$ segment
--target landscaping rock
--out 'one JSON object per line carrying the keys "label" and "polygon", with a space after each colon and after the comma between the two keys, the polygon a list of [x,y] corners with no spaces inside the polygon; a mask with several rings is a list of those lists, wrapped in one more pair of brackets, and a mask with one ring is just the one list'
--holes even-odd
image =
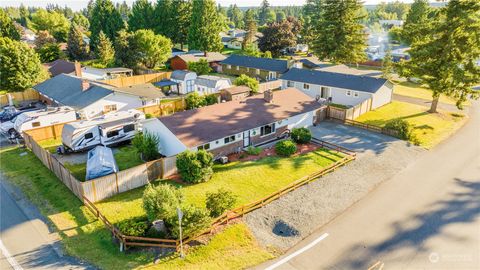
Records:
{"label": "landscaping rock", "polygon": [[167,233],[167,229],[164,221],[162,220],[156,220],[152,222],[152,227],[156,232]]}

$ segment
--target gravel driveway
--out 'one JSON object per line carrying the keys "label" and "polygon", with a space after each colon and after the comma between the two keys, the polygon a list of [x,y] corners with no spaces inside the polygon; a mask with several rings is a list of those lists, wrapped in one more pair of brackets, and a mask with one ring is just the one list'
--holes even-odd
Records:
{"label": "gravel driveway", "polygon": [[314,137],[344,146],[353,150],[357,151],[357,159],[318,180],[296,190],[273,202],[268,205],[245,216],[246,222],[257,239],[265,246],[272,246],[281,250],[286,250],[311,233],[328,222],[365,195],[383,181],[387,180],[416,160],[416,158],[426,150],[401,140],[357,128],[330,122],[324,122],[316,127],[311,128]]}

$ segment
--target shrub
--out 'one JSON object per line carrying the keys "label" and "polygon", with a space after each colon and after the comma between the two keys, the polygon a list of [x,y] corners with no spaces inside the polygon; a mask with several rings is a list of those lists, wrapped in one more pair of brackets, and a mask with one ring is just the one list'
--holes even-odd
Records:
{"label": "shrub", "polygon": [[161,238],[163,239],[167,237],[167,236],[164,232],[160,231],[158,231],[152,226],[146,231],[145,235],[146,237],[157,238]]}
{"label": "shrub", "polygon": [[244,74],[242,74],[234,80],[234,84],[238,86],[243,85],[247,86],[248,87],[252,90],[253,93],[257,93],[259,88],[259,82],[254,78],[252,78]]}
{"label": "shrub", "polygon": [[185,100],[186,104],[186,110],[198,108],[207,105],[205,98],[205,97],[196,92],[192,92],[194,93],[189,94]]}
{"label": "shrub", "polygon": [[143,160],[149,161],[157,159],[160,155],[159,150],[158,152],[159,138],[155,135],[151,133],[145,132],[143,133],[136,133],[136,134],[132,141],[132,145],[136,148],[136,150],[141,156]]}
{"label": "shrub", "polygon": [[259,147],[249,146],[246,151],[248,153],[246,154],[253,155],[257,155],[255,156],[261,155],[259,154],[263,151],[261,147]]}
{"label": "shrub", "polygon": [[397,131],[398,137],[405,140],[409,140],[413,138],[412,129],[411,125],[406,121],[402,119],[394,119],[389,121],[385,124],[385,128]]}
{"label": "shrub", "polygon": [[217,95],[213,94],[210,94],[205,96],[205,101],[206,105],[212,105],[217,103],[218,101]]}
{"label": "shrub", "polygon": [[[182,231],[183,237],[193,236],[197,233],[206,228],[211,224],[211,220],[206,209],[196,207],[190,205],[182,207],[183,216],[182,221]],[[178,216],[175,214],[167,219],[166,222],[173,238],[179,238],[179,231]]]}
{"label": "shrub", "polygon": [[147,119],[150,119],[154,116],[153,115],[148,113],[146,114],[145,115],[146,120]]}
{"label": "shrub", "polygon": [[135,218],[122,221],[117,224],[118,229],[124,234],[130,236],[145,236],[148,228],[148,222],[145,218],[141,217],[137,218]]}
{"label": "shrub", "polygon": [[200,150],[196,152],[191,151],[187,150],[177,155],[176,164],[178,170],[180,174],[184,180],[190,183],[198,183],[207,181],[213,173],[213,155],[204,150]]}
{"label": "shrub", "polygon": [[291,137],[294,142],[301,144],[308,143],[311,141],[312,137],[311,131],[307,128],[301,127],[303,128],[293,128],[291,133]]}
{"label": "shrub", "polygon": [[236,201],[235,195],[230,191],[221,188],[216,192],[208,192],[206,195],[206,207],[210,213],[210,217],[217,217],[223,214],[227,210],[233,207]]}
{"label": "shrub", "polygon": [[172,216],[176,216],[176,209],[183,201],[183,196],[182,192],[178,189],[170,185],[163,184],[158,186],[148,185],[143,194],[142,201],[144,209],[147,215],[148,221],[154,221],[160,219],[164,221]]}
{"label": "shrub", "polygon": [[284,140],[277,143],[276,143],[275,147],[275,151],[278,155],[286,157],[293,155],[296,152],[297,148],[295,143],[291,140]]}
{"label": "shrub", "polygon": [[197,75],[202,75],[210,73],[212,70],[210,67],[208,62],[204,59],[201,59],[197,62],[188,62],[187,65],[188,70],[193,71],[197,73]]}

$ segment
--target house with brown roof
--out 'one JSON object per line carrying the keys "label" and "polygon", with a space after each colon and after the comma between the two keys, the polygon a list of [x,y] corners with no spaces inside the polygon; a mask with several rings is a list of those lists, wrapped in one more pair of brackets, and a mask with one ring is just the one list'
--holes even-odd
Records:
{"label": "house with brown roof", "polygon": [[311,126],[316,122],[318,112],[325,109],[325,107],[307,95],[294,88],[290,88],[280,91],[268,91],[261,95],[256,95],[240,100],[221,103],[158,118],[147,119],[143,123],[143,130],[159,137],[159,152],[165,156],[174,156],[188,149],[193,150],[203,149],[212,152],[216,157],[240,151],[246,147],[260,145],[280,138],[293,128]]}
{"label": "house with brown roof", "polygon": [[179,55],[177,55],[170,59],[170,65],[171,69],[176,70],[184,70],[188,69],[188,62],[197,62],[201,60],[201,59],[205,59],[209,64],[212,69],[216,71],[221,67],[220,62],[226,59],[226,57],[220,53],[216,52],[209,52],[203,53],[193,52],[195,53],[190,52],[190,53]]}

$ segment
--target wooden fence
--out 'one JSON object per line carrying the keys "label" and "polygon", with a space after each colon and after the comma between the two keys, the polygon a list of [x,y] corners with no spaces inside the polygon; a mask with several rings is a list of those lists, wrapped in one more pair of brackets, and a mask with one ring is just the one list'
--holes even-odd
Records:
{"label": "wooden fence", "polygon": [[184,98],[180,98],[182,99],[173,100],[168,102],[163,102],[157,105],[154,105],[142,107],[137,109],[137,110],[141,111],[146,114],[149,114],[154,117],[162,116],[172,114],[176,112],[183,111],[186,109],[186,104]]}
{"label": "wooden fence", "polygon": [[280,80],[273,80],[275,81],[270,81],[262,83],[259,84],[259,93],[262,93],[268,90],[272,90],[281,88],[282,84],[282,81]]}
{"label": "wooden fence", "polygon": [[40,141],[50,139],[54,139],[61,138],[63,127],[65,123],[60,123],[62,124],[54,124],[54,125],[35,128],[25,131],[26,133],[36,141]]}
{"label": "wooden fence", "polygon": [[143,186],[152,181],[166,177],[176,173],[175,157],[164,158],[145,163],[113,174],[83,182],[75,178],[71,173],[62,163],[58,161],[56,157],[42,147],[28,134],[24,133],[24,138],[25,144],[41,161],[45,166],[49,169],[80,199],[86,198],[91,201],[96,202],[135,188]]}
{"label": "wooden fence", "polygon": [[27,90],[20,92],[14,92],[1,95],[0,96],[0,106],[10,105],[9,104],[9,95],[13,102],[15,103],[32,100],[39,100],[40,96],[38,92],[32,89],[27,89]]}
{"label": "wooden fence", "polygon": [[[251,203],[246,204],[226,212],[219,217],[213,220],[210,227],[200,232],[193,236],[184,238],[182,243],[187,244],[195,240],[204,235],[213,233],[216,228],[246,214],[264,206],[290,192],[304,185],[316,180],[355,159],[356,155],[354,151],[348,149],[319,139],[315,139],[311,142],[319,144],[322,147],[346,154],[344,158],[317,172],[299,179],[283,188],[265,197]],[[105,224],[106,227],[111,231],[113,236],[120,242],[120,250],[122,251],[130,246],[163,247],[179,250],[179,240],[140,237],[128,236],[121,233],[96,207],[89,199],[84,197],[84,202],[88,209]]]}
{"label": "wooden fence", "polygon": [[345,109],[333,106],[329,106],[328,113],[330,118],[334,118],[340,120],[351,120],[355,119],[361,115],[371,110],[372,103],[372,99],[370,98],[355,106],[350,108]]}
{"label": "wooden fence", "polygon": [[149,74],[138,75],[127,77],[121,77],[113,79],[110,79],[101,81],[101,82],[112,85],[118,87],[126,87],[128,86],[141,84],[158,82],[162,80],[163,79],[169,79],[171,75],[171,72],[161,72],[157,73]]}

